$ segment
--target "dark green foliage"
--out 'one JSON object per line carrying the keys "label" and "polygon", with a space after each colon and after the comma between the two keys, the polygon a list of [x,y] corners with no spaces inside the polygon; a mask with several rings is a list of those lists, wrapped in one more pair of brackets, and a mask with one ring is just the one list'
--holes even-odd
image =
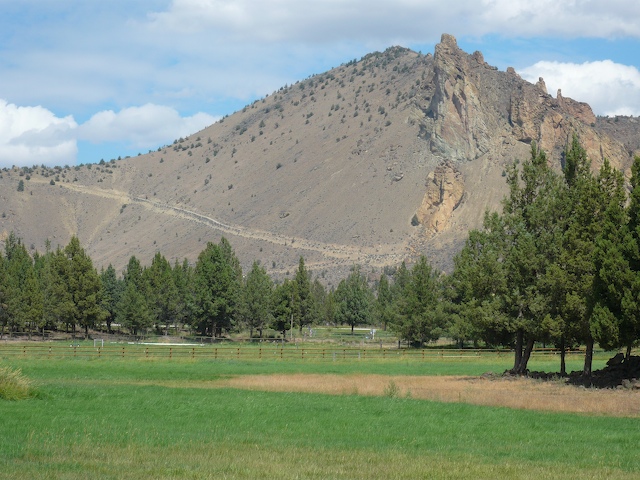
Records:
{"label": "dark green foliage", "polygon": [[387,275],[383,273],[380,277],[377,288],[377,295],[374,304],[374,315],[377,323],[382,326],[385,331],[388,324],[392,322],[394,317],[394,310],[392,293]]}
{"label": "dark green foliage", "polygon": [[227,241],[223,238],[219,245],[209,242],[203,252],[199,255],[194,274],[194,282],[193,325],[202,335],[219,336],[233,327],[233,316],[236,310],[239,298],[242,272],[236,257]]}
{"label": "dark green foliage", "polygon": [[152,317],[158,331],[163,331],[166,336],[170,326],[177,323],[179,303],[179,294],[176,286],[172,269],[170,263],[160,253],[156,253],[149,268],[145,269],[143,273],[143,277],[145,285],[149,292],[147,300]]}
{"label": "dark green foliage", "polygon": [[443,332],[444,320],[441,308],[441,288],[439,274],[432,269],[425,257],[421,256],[420,260],[412,269],[405,286],[395,300],[398,316],[397,321],[392,325],[392,329],[397,333],[399,337],[416,346],[422,346],[428,342],[437,340]]}
{"label": "dark green foliage", "polygon": [[88,329],[103,321],[105,317],[105,312],[101,307],[102,297],[100,277],[93,266],[91,258],[86,254],[77,237],[73,236],[69,244],[65,247],[64,252],[69,262],[69,274],[68,285],[73,304],[72,317],[74,323],[85,329],[85,337],[88,337]]}
{"label": "dark green foliage", "polygon": [[108,332],[111,332],[111,323],[114,321],[117,314],[117,307],[124,288],[124,281],[118,280],[115,269],[110,263],[106,270],[102,270],[100,275],[102,287],[102,309],[106,312],[105,319]]}
{"label": "dark green foliage", "polygon": [[317,319],[319,315],[318,305],[315,298],[312,294],[311,287],[311,276],[305,266],[303,257],[300,257],[299,264],[293,283],[293,295],[292,310],[295,326],[296,324],[301,332],[303,327],[314,323]]}
{"label": "dark green foliage", "polygon": [[126,282],[124,291],[121,296],[117,311],[116,320],[122,327],[126,328],[134,335],[144,334],[153,324],[153,319],[148,306],[145,296],[138,290],[133,282]]}
{"label": "dark green foliage", "polygon": [[611,350],[626,347],[628,355],[632,346],[636,344],[640,338],[640,233],[638,221],[640,202],[640,158],[636,157],[632,169],[630,203],[626,210],[622,176],[608,168],[609,175],[603,174],[600,182],[609,194],[605,198],[609,200],[602,220],[602,233],[599,237],[595,251],[595,260],[596,272],[594,282],[596,292],[590,331],[594,338],[603,348]]}
{"label": "dark green foliage", "polygon": [[276,286],[272,295],[272,314],[273,318],[271,326],[274,330],[281,332],[283,339],[286,335],[286,332],[292,328],[293,322],[293,302],[295,286],[289,279],[287,279],[281,284]]}
{"label": "dark green foliage", "polygon": [[355,266],[347,278],[342,280],[339,284],[335,292],[335,319],[336,323],[346,324],[350,326],[352,335],[355,326],[359,325],[370,324],[371,320],[372,309],[374,301],[373,293],[369,288],[365,277],[361,272],[359,266]]}
{"label": "dark green foliage", "polygon": [[273,282],[266,272],[266,270],[254,261],[251,271],[247,275],[243,285],[238,311],[238,315],[241,322],[244,326],[249,328],[250,338],[252,338],[254,330],[258,330],[261,339],[263,335],[263,330],[271,323],[272,311],[272,302]]}

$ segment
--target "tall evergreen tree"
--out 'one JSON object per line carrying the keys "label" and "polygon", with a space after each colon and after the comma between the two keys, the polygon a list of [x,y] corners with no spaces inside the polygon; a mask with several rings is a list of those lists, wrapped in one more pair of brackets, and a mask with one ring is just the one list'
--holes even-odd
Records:
{"label": "tall evergreen tree", "polygon": [[70,262],[68,283],[74,307],[73,311],[74,325],[77,324],[84,329],[85,338],[88,338],[88,330],[104,320],[106,313],[102,308],[102,288],[99,275],[93,266],[91,258],[86,254],[77,237],[73,236],[64,251]]}
{"label": "tall evergreen tree", "polygon": [[399,336],[414,345],[421,346],[428,342],[437,340],[443,332],[444,318],[441,308],[442,295],[439,274],[432,269],[425,257],[421,256],[419,260],[411,270],[409,282],[406,287],[403,300],[400,304],[400,312],[401,320],[395,327]]}
{"label": "tall evergreen tree", "polygon": [[177,325],[183,325],[187,322],[190,312],[194,310],[194,280],[193,269],[189,264],[186,258],[181,265],[176,259],[173,269],[174,284],[178,293],[175,314],[176,316],[175,321]]}
{"label": "tall evergreen tree", "polygon": [[311,276],[305,265],[303,257],[300,257],[297,271],[294,279],[293,306],[294,324],[299,327],[300,332],[302,332],[303,327],[311,324],[315,322],[318,316],[318,310],[311,292]]}
{"label": "tall evergreen tree", "polygon": [[123,275],[122,291],[116,309],[116,322],[128,330],[134,335],[144,334],[153,324],[154,319],[150,309],[148,300],[149,296],[149,290],[143,275],[143,269],[138,259],[133,255],[129,260]]}
{"label": "tall evergreen tree", "polygon": [[277,331],[281,332],[283,340],[286,336],[286,332],[292,328],[293,324],[293,317],[294,313],[293,300],[295,287],[293,282],[286,278],[283,283],[275,287],[272,297],[272,317],[273,315],[272,328]]}
{"label": "tall evergreen tree", "polygon": [[604,348],[608,350],[626,347],[628,359],[632,347],[640,338],[640,239],[638,226],[640,199],[640,159],[636,157],[632,168],[631,189],[631,200],[626,211],[624,207],[625,200],[622,177],[617,173],[610,175],[601,175],[605,180],[601,180],[605,191],[610,193],[602,224],[602,231],[595,250],[596,273],[594,283],[596,292],[590,329],[594,339]]}
{"label": "tall evergreen tree", "polygon": [[6,262],[6,273],[7,277],[6,288],[8,324],[12,332],[25,329],[31,331],[42,315],[42,293],[38,286],[37,279],[34,268],[33,262],[21,240],[11,233],[5,242]]}
{"label": "tall evergreen tree", "polygon": [[41,282],[44,300],[44,311],[45,323],[51,327],[66,326],[67,332],[74,322],[74,309],[75,307],[70,289],[70,285],[69,278],[71,273],[70,270],[71,265],[66,255],[62,249],[58,247],[55,252],[49,252],[44,256],[45,264],[41,274]]}
{"label": "tall evergreen tree", "polygon": [[376,322],[386,331],[388,323],[392,322],[394,317],[393,300],[391,288],[389,283],[388,276],[384,273],[382,273],[378,282],[377,289],[376,288],[377,293],[374,305],[374,310]]}
{"label": "tall evergreen tree", "polygon": [[351,327],[351,334],[353,334],[355,326],[367,324],[371,322],[371,316],[374,299],[372,291],[369,288],[365,277],[361,272],[359,266],[354,266],[348,277],[340,282],[335,292],[336,311],[335,318],[338,323],[346,324]]}
{"label": "tall evergreen tree", "polygon": [[148,329],[153,325],[153,318],[149,309],[147,300],[142,292],[136,286],[134,282],[125,282],[124,288],[117,309],[116,320],[122,327],[126,328],[134,335],[145,334]]}
{"label": "tall evergreen tree", "polygon": [[123,292],[124,282],[118,279],[115,269],[110,263],[109,266],[101,271],[100,275],[103,292],[102,301],[102,309],[106,312],[105,319],[107,326],[107,331],[111,334],[111,323],[115,320],[117,313],[117,307]]}
{"label": "tall evergreen tree", "polygon": [[170,263],[159,252],[155,254],[150,267],[144,270],[143,276],[149,292],[148,301],[149,307],[158,331],[163,330],[165,335],[168,335],[169,326],[175,323],[177,319],[179,305],[178,290],[175,284],[175,278]]}
{"label": "tall evergreen tree", "polygon": [[247,275],[243,285],[241,299],[239,306],[238,312],[242,322],[250,330],[250,338],[252,338],[254,330],[258,331],[261,339],[263,335],[263,331],[271,322],[271,318],[273,283],[271,279],[267,274],[265,269],[255,260],[250,271]]}
{"label": "tall evergreen tree", "polygon": [[214,337],[221,335],[223,331],[229,331],[233,325],[233,316],[237,307],[240,285],[237,270],[227,251],[219,245],[208,243],[204,251],[199,255],[194,272],[194,316],[195,326],[202,334]]}

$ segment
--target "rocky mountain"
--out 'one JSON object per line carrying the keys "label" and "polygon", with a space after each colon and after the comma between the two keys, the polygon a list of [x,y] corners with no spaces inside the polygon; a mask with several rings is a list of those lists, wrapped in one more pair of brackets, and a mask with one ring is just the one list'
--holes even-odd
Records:
{"label": "rocky mountain", "polygon": [[[487,64],[479,51],[469,55],[458,48],[455,38],[444,34],[433,55],[424,55],[396,46],[280,89],[195,134],[138,157],[73,167],[5,169],[0,180],[0,233],[16,232],[31,247],[42,251],[47,237],[54,246],[66,244],[75,233],[99,267],[111,263],[121,270],[132,254],[147,264],[157,250],[172,260],[195,259],[208,241],[217,241],[222,234],[230,240],[245,268],[258,259],[275,277],[292,273],[301,254],[309,267],[330,283],[341,277],[356,263],[376,277],[385,266],[393,266],[424,253],[438,268],[447,269],[470,228],[480,227],[485,209],[500,209],[500,201],[506,191],[504,169],[511,161],[528,157],[532,140],[544,148],[555,168],[561,169],[562,151],[574,132],[578,134],[596,169],[605,157],[625,172],[640,144],[640,128],[635,118],[598,119],[587,104],[548,93],[542,78],[534,85],[522,79],[511,67],[503,72]],[[22,179],[25,190],[17,191]]]}

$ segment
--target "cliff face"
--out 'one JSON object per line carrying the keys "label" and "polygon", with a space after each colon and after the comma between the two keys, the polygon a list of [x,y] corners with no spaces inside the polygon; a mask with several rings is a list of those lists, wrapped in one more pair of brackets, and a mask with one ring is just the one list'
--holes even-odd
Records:
{"label": "cliff face", "polygon": [[[574,133],[578,134],[596,169],[605,157],[627,173],[633,151],[640,143],[640,124],[634,119],[603,120],[595,118],[589,106],[561,95],[550,96],[542,78],[535,85],[525,81],[511,68],[501,72],[486,63],[480,52],[469,54],[459,48],[454,37],[444,34],[433,54],[422,55],[400,47],[377,52],[279,90],[195,134],[138,157],[101,165],[52,169],[6,170],[0,177],[0,233],[14,231],[41,252],[48,237],[54,246],[66,244],[72,234],[78,235],[97,265],[124,267],[132,254],[147,263],[158,250],[172,260],[195,259],[208,242],[227,236],[247,269],[257,259],[275,276],[284,276],[296,266],[301,254],[314,272],[322,274],[328,283],[345,275],[355,262],[372,273],[424,253],[437,267],[446,269],[471,228],[480,227],[486,209],[498,210],[506,188],[503,172],[510,162],[528,157],[533,140],[546,150],[553,168],[561,169],[563,150]],[[25,179],[25,192],[16,192],[19,179]]]}

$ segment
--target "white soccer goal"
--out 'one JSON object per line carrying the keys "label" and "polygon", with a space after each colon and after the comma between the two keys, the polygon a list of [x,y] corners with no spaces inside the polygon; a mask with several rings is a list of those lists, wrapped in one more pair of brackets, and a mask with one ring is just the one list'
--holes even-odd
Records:
{"label": "white soccer goal", "polygon": [[103,347],[104,347],[104,340],[102,339],[94,339],[94,348],[98,346]]}

